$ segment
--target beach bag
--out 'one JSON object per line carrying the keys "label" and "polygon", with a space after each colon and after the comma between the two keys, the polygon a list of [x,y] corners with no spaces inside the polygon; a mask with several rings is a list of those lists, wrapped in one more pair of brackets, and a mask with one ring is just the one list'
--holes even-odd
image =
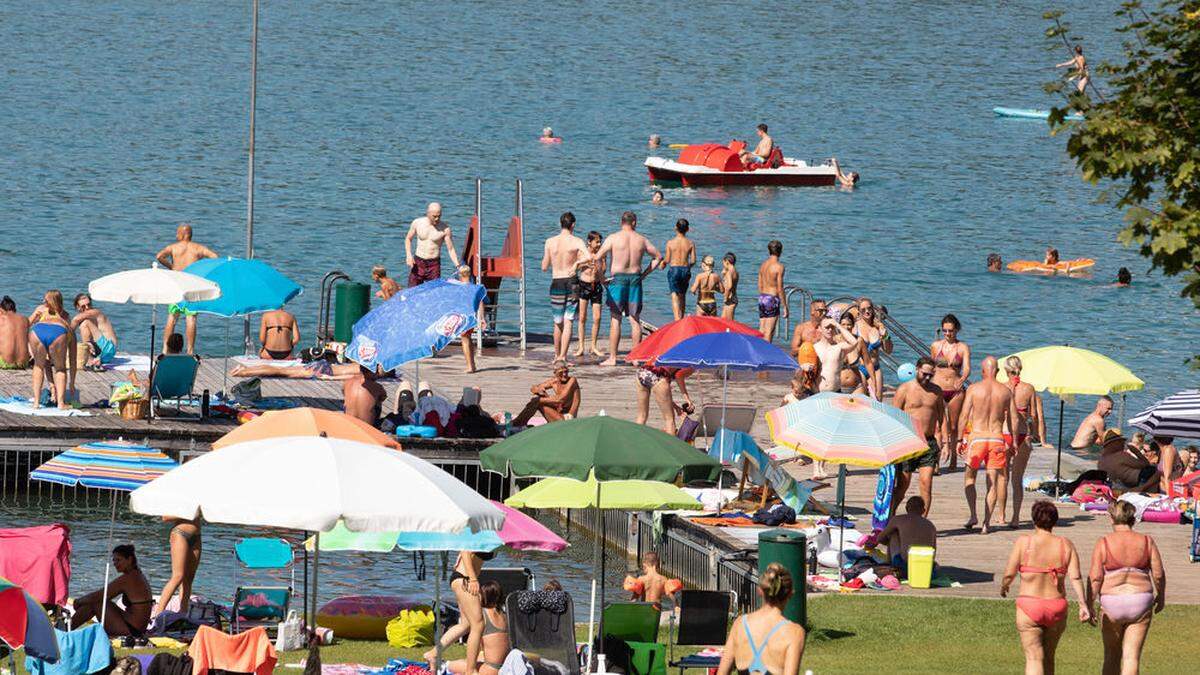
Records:
{"label": "beach bag", "polygon": [[261,388],[262,384],[261,379],[256,377],[236,383],[231,389],[231,395],[238,403],[253,403],[262,399],[262,395]]}
{"label": "beach bag", "polygon": [[390,620],[386,627],[386,635],[389,645],[395,648],[408,648],[428,646],[433,645],[434,629],[434,616],[432,611],[426,610],[402,610],[400,615]]}
{"label": "beach bag", "polygon": [[682,441],[690,444],[694,441],[701,424],[695,419],[689,416],[684,416],[681,421],[676,436]]}
{"label": "beach bag", "polygon": [[290,610],[285,621],[279,623],[275,645],[277,651],[289,651],[301,649],[305,646],[305,638],[304,623],[295,610]]}

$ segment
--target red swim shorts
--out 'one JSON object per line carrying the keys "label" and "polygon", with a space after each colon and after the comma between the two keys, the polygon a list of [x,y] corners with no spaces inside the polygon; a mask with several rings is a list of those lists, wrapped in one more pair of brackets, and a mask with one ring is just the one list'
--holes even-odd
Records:
{"label": "red swim shorts", "polygon": [[1008,452],[1008,444],[1001,438],[980,437],[971,439],[967,451],[967,465],[975,471],[981,468],[992,469],[1003,469],[1007,466]]}

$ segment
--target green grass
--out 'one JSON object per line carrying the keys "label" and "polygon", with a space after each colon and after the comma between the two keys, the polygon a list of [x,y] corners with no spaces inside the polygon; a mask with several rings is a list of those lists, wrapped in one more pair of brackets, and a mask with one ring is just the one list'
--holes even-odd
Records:
{"label": "green grass", "polygon": [[[951,598],[922,598],[872,594],[810,596],[808,610],[810,628],[802,666],[821,675],[833,673],[1021,673],[1024,661],[1013,622],[1014,606],[1012,601]],[[1142,660],[1142,673],[1161,673],[1177,671],[1194,661],[1196,626],[1200,624],[1200,606],[1174,605],[1155,617]],[[1077,608],[1072,604],[1069,625],[1058,650],[1057,665],[1060,673],[1098,673],[1103,653],[1099,629],[1077,622]],[[383,642],[341,641],[321,649],[323,663],[360,663],[379,666],[395,655],[418,660],[424,649],[393,649]],[[297,663],[305,657],[303,650],[282,654],[281,663]],[[447,658],[461,658],[464,647],[457,645],[447,650]],[[586,638],[586,624],[577,628],[580,641]],[[676,655],[688,653],[681,648]]]}

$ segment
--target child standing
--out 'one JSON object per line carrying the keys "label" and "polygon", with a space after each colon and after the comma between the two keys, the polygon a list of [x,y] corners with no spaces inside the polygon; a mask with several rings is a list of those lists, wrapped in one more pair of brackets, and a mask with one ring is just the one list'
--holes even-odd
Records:
{"label": "child standing", "polygon": [[579,342],[573,356],[580,357],[584,352],[585,323],[591,306],[592,323],[590,337],[592,354],[602,357],[606,354],[598,349],[597,342],[604,303],[605,291],[603,281],[606,270],[605,259],[597,256],[604,238],[600,232],[593,230],[588,233],[586,242],[589,254],[587,258],[580,261],[578,273],[579,283]]}

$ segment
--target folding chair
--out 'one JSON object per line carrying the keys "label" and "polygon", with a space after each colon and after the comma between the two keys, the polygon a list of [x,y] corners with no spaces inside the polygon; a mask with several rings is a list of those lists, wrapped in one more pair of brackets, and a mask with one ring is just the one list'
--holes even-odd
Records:
{"label": "folding chair", "polygon": [[[184,354],[160,354],[156,359],[154,369],[151,395],[152,401],[157,401],[156,410],[166,400],[173,400],[181,413],[184,400],[193,399],[193,389],[200,361],[197,356]],[[199,412],[195,415],[199,418]]]}
{"label": "folding chair", "polygon": [[576,645],[573,602],[568,594],[564,594],[566,598],[565,611],[559,613],[542,606],[522,608],[520,600],[528,591],[517,591],[508,596],[505,605],[508,622],[508,631],[512,648],[519,649],[530,657],[535,675],[580,675],[581,667]]}
{"label": "folding chair", "polygon": [[[234,597],[231,620],[231,634],[237,634],[261,626],[269,632],[278,630],[278,624],[286,620],[294,587],[294,554],[289,543],[279,538],[245,538],[235,543],[235,555],[239,563],[249,570],[276,570],[289,569],[290,581],[288,586],[237,585]],[[235,570],[235,583],[238,574]]]}
{"label": "folding chair", "polygon": [[[725,428],[735,431],[750,433],[757,416],[757,406],[742,404],[729,404],[725,407]],[[701,414],[701,429],[698,435],[707,438],[713,438],[721,427],[722,415],[722,406],[718,404],[704,405]]]}
{"label": "folding chair", "polygon": [[717,668],[721,657],[690,655],[675,661],[673,653],[675,645],[690,646],[721,646],[726,640],[732,608],[736,606],[736,595],[730,591],[682,590],[680,594],[679,603],[678,633],[676,633],[675,618],[672,614],[669,636],[669,666],[680,670],[681,675],[685,669],[700,669]]}

